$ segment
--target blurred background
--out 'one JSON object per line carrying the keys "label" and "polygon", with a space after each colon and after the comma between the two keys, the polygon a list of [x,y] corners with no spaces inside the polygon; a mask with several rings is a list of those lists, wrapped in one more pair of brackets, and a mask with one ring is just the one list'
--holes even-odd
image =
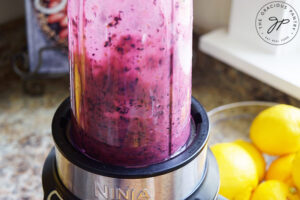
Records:
{"label": "blurred background", "polygon": [[[41,176],[42,165],[47,154],[52,146],[51,131],[51,121],[54,113],[59,104],[69,95],[69,82],[68,75],[64,71],[55,69],[53,75],[47,70],[41,73],[36,73],[35,66],[29,66],[29,58],[30,54],[38,55],[37,45],[50,43],[53,48],[53,37],[49,43],[47,36],[40,39],[33,30],[34,18],[30,17],[32,13],[25,12],[25,2],[30,0],[10,0],[0,2],[0,186],[0,200],[9,199],[42,199]],[[300,106],[300,101],[256,79],[251,77],[212,57],[200,51],[198,47],[199,39],[204,34],[214,29],[228,26],[230,16],[231,0],[194,0],[194,46],[193,79],[193,95],[209,110],[218,106],[234,102],[256,100],[285,103]],[[66,56],[62,42],[58,44],[58,50],[62,56]],[[27,51],[30,43],[32,52]],[[27,26],[32,27],[27,31]]]}
{"label": "blurred background", "polygon": [[[220,1],[216,0],[194,0],[195,31],[199,33],[207,32],[208,31],[221,26],[226,26],[228,23],[230,12],[231,0],[224,0]],[[2,24],[11,20],[19,18],[23,16],[25,12],[24,7],[24,1],[20,0],[9,0],[11,1],[1,2],[0,12],[1,10],[0,23]]]}

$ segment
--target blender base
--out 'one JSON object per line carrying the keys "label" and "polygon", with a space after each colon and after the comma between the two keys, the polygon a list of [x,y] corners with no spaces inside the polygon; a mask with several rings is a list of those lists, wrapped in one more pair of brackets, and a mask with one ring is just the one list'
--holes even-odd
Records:
{"label": "blender base", "polygon": [[166,161],[148,166],[135,168],[126,168],[107,164],[99,162],[88,157],[77,149],[72,145],[69,136],[71,132],[70,126],[71,120],[70,101],[68,99],[62,103],[55,114],[52,125],[52,132],[55,146],[50,153],[44,165],[42,178],[45,200],[142,200],[212,200],[216,199],[219,189],[219,175],[217,163],[212,153],[207,147],[209,124],[207,114],[205,110],[197,100],[192,98],[191,113],[193,119],[194,125],[191,131],[191,136],[189,141],[185,150],[177,155]]}
{"label": "blender base", "polygon": [[[43,171],[42,180],[44,192],[44,200],[81,200],[73,195],[62,183],[59,177],[56,166],[55,149],[53,148],[49,154],[44,164]],[[213,200],[217,199],[219,188],[219,175],[218,166],[216,161],[211,151],[208,150],[207,158],[204,175],[202,181],[198,187],[193,194],[189,197],[184,200]]]}

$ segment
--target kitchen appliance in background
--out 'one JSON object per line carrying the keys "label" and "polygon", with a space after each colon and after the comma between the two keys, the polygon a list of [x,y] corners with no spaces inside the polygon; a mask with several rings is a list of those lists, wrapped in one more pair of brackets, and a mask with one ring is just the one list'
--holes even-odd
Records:
{"label": "kitchen appliance in background", "polygon": [[44,89],[43,79],[56,78],[67,75],[69,70],[67,51],[68,40],[67,39],[68,35],[67,5],[67,0],[25,0],[27,32],[28,53],[22,52],[15,55],[13,59],[13,65],[14,71],[23,79],[23,88],[26,93],[33,95],[39,95],[43,93]]}
{"label": "kitchen appliance in background", "polygon": [[69,70],[68,66],[67,51],[67,40],[68,32],[67,25],[68,25],[66,8],[67,6],[67,0],[25,0],[26,10],[27,32],[28,43],[29,61],[30,71],[39,74],[66,74]]}
{"label": "kitchen appliance in background", "polygon": [[[42,78],[48,78],[61,76],[67,74],[69,70],[67,51],[68,24],[66,7],[67,9],[67,0],[25,0],[27,32],[28,56],[23,54],[24,66],[16,66],[17,62],[15,58],[15,71],[23,78],[27,81]],[[26,68],[27,72],[19,70],[21,68]]]}
{"label": "kitchen appliance in background", "polygon": [[228,64],[294,97],[300,99],[300,81],[299,77],[300,71],[300,64],[299,60],[300,54],[300,39],[299,26],[300,2],[291,0],[283,1],[261,0],[250,1],[244,0],[233,0],[232,4],[230,22],[228,29],[219,29],[205,35],[200,38],[199,48],[204,52],[223,61]]}

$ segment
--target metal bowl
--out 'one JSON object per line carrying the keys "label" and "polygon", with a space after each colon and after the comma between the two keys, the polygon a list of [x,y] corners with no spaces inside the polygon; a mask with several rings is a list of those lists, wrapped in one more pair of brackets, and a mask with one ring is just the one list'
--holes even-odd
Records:
{"label": "metal bowl", "polygon": [[240,102],[226,105],[218,107],[208,112],[210,123],[210,135],[209,146],[217,143],[226,142],[230,142],[234,141],[238,139],[242,139],[250,142],[249,135],[249,130],[252,122],[257,115],[262,111],[272,106],[276,105],[276,103],[268,102],[252,101],[246,102]]}

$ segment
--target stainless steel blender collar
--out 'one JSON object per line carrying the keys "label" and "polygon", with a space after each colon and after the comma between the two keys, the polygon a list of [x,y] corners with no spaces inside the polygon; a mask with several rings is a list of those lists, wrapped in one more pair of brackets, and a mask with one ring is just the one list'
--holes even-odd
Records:
{"label": "stainless steel blender collar", "polygon": [[67,190],[80,199],[89,200],[101,200],[120,199],[137,200],[141,199],[166,200],[180,200],[185,199],[192,195],[200,186],[206,177],[206,161],[208,133],[208,119],[205,111],[198,101],[194,99],[192,101],[192,117],[194,121],[194,133],[189,144],[184,151],[172,158],[164,162],[145,167],[135,168],[129,168],[107,165],[89,158],[72,146],[68,137],[70,119],[70,103],[68,99],[60,106],[55,115],[52,126],[53,136],[56,146],[56,168],[58,176],[62,184]]}

